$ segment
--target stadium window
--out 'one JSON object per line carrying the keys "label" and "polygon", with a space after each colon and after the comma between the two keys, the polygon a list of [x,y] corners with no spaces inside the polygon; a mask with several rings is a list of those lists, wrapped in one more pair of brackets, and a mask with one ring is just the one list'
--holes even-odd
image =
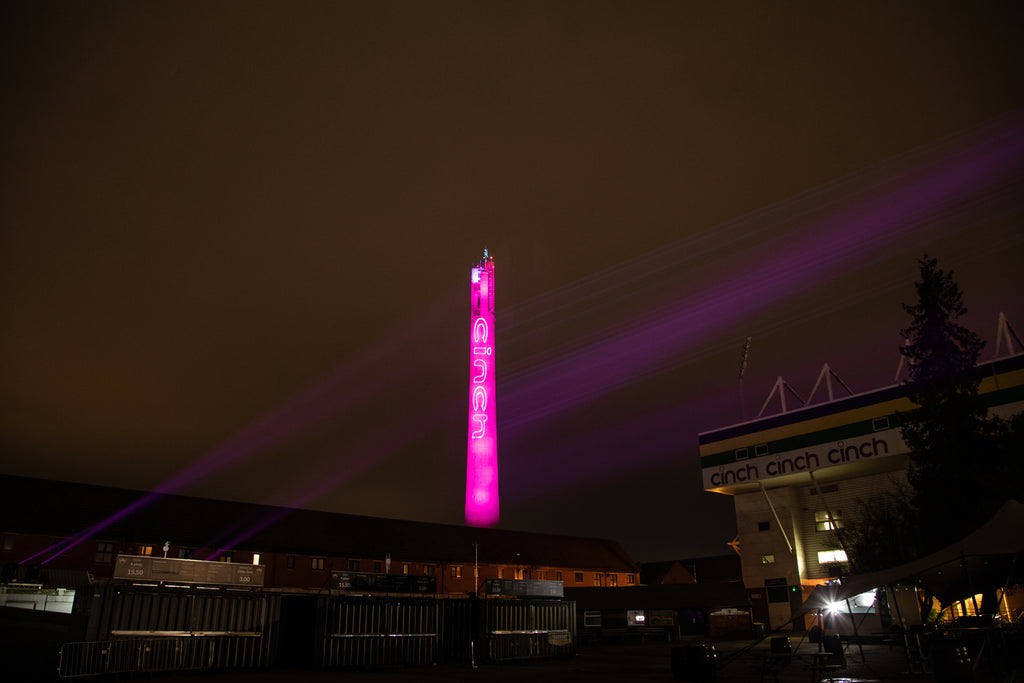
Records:
{"label": "stadium window", "polygon": [[99,564],[109,564],[113,562],[114,556],[114,544],[111,542],[98,542],[97,545],[95,558],[95,562]]}
{"label": "stadium window", "polygon": [[462,567],[459,565],[451,565],[450,570],[451,578],[458,579],[462,578]]}
{"label": "stadium window", "polygon": [[177,555],[179,559],[192,559],[193,549],[185,547],[179,547]]}
{"label": "stadium window", "polygon": [[410,568],[411,568],[409,563],[403,563],[402,567],[403,569],[403,574],[406,575],[410,574]]}
{"label": "stadium window", "polygon": [[635,583],[635,575],[631,574],[627,574],[626,577],[626,581],[628,585],[634,585]]}
{"label": "stadium window", "polygon": [[374,573],[382,573],[382,567],[383,569],[382,563],[381,561],[374,561]]}
{"label": "stadium window", "polygon": [[232,551],[225,551],[218,557],[218,561],[222,562],[229,563],[233,562],[233,558],[234,554]]}
{"label": "stadium window", "polygon": [[288,570],[292,570],[295,568],[295,564],[296,556],[294,555],[287,555],[286,558],[286,567]]}
{"label": "stadium window", "polygon": [[735,449],[735,459],[738,460],[746,459],[748,457],[748,453],[746,447],[741,449]]}
{"label": "stadium window", "polygon": [[598,587],[602,586],[602,578],[600,573],[595,573],[594,576],[594,586]]}
{"label": "stadium window", "polygon": [[618,587],[618,575],[614,573],[609,575],[609,587]]}
{"label": "stadium window", "polygon": [[356,559],[349,559],[347,562],[348,571],[356,572],[360,571],[360,561]]}
{"label": "stadium window", "polygon": [[819,564],[825,564],[841,562],[847,562],[847,555],[844,550],[836,549],[834,550],[818,551],[818,560]]}
{"label": "stadium window", "polygon": [[760,444],[755,446],[755,456],[762,456],[768,454],[768,444]]}
{"label": "stadium window", "polygon": [[423,565],[423,572],[424,576],[434,576],[435,572],[435,567],[432,565]]}
{"label": "stadium window", "polygon": [[563,575],[562,571],[556,571],[555,573],[556,577],[555,580],[558,581],[563,581]]}
{"label": "stadium window", "polygon": [[583,583],[584,579],[584,575],[583,572],[575,572],[575,576],[574,576],[576,584],[577,583]]}
{"label": "stadium window", "polygon": [[837,510],[834,513],[834,519],[831,519],[828,512],[823,511],[815,512],[815,526],[817,531],[831,531],[836,529],[843,528],[842,517],[841,511]]}
{"label": "stadium window", "polygon": [[15,542],[16,534],[5,534],[3,540],[3,550],[8,551],[13,550],[15,546]]}
{"label": "stadium window", "polygon": [[323,571],[325,567],[325,557],[313,557],[311,561],[311,566],[312,570],[317,571]]}
{"label": "stadium window", "polygon": [[137,555],[144,556],[149,556],[152,554],[153,546],[149,545],[139,545],[138,548]]}

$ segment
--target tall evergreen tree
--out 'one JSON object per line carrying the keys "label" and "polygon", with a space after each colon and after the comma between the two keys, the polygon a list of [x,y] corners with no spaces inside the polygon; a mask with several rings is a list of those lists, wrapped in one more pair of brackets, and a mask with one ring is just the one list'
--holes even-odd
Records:
{"label": "tall evergreen tree", "polygon": [[990,518],[1004,501],[991,495],[998,457],[985,404],[977,392],[980,381],[975,369],[984,342],[956,320],[967,312],[953,274],[939,269],[936,259],[925,256],[918,261],[921,279],[916,285],[918,303],[902,307],[913,319],[903,333],[908,342],[901,350],[908,362],[910,398],[920,408],[902,417],[901,434],[910,451],[908,478],[913,490],[912,502],[917,512],[924,552],[932,551],[969,533]]}

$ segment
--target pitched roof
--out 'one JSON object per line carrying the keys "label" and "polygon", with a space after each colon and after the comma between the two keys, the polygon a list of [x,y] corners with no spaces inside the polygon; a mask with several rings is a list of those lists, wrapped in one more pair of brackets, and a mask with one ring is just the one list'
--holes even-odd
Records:
{"label": "pitched roof", "polygon": [[[639,572],[639,567],[614,540],[408,521],[252,504],[39,479],[0,475],[0,519],[9,531],[69,537],[96,523],[115,518],[92,536],[101,540],[162,544],[166,540],[183,547],[218,547],[257,551],[362,558],[382,557],[389,553],[394,561],[447,562],[473,562],[476,544],[481,563],[574,567],[604,571]],[[147,496],[153,499],[130,514],[121,512]]]}

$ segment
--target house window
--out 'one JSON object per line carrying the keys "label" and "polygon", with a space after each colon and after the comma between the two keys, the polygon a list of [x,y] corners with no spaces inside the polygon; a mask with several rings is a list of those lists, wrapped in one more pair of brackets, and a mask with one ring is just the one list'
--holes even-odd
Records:
{"label": "house window", "polygon": [[458,579],[462,578],[462,567],[459,565],[452,565],[450,568],[451,578]]}
{"label": "house window", "polygon": [[313,557],[311,561],[311,566],[312,570],[317,571],[323,571],[325,567],[325,557]]}
{"label": "house window", "polygon": [[613,573],[609,575],[609,587],[618,587],[618,575]]}
{"label": "house window", "polygon": [[349,559],[347,562],[348,571],[356,572],[360,571],[360,561],[358,560]]}
{"label": "house window", "polygon": [[818,560],[819,564],[826,564],[840,562],[847,562],[847,553],[843,550],[837,549],[835,550],[818,551]]}
{"label": "house window", "polygon": [[831,519],[828,513],[823,511],[815,512],[815,525],[817,531],[831,531],[836,529],[843,528],[842,515],[841,510],[834,510],[834,519]]}
{"label": "house window", "polygon": [[287,555],[286,558],[286,568],[289,570],[293,570],[295,567],[295,563],[296,557],[293,555]]}
{"label": "house window", "polygon": [[113,562],[114,554],[114,544],[111,542],[98,542],[97,545],[95,558],[95,562],[99,564],[109,564]]}
{"label": "house window", "polygon": [[152,554],[153,546],[149,545],[139,545],[138,548],[137,555],[144,556],[149,556]]}
{"label": "house window", "polygon": [[410,564],[408,563],[403,563],[402,567],[404,575],[408,575],[410,572]]}
{"label": "house window", "polygon": [[762,564],[771,564],[775,563],[775,558],[774,554],[761,554],[761,560]]}
{"label": "house window", "polygon": [[635,575],[631,574],[627,574],[626,577],[626,581],[628,585],[634,585],[635,583]]}
{"label": "house window", "polygon": [[758,524],[758,531],[761,532],[770,530],[770,521],[759,521]]}
{"label": "house window", "polygon": [[574,576],[576,584],[577,583],[583,583],[584,579],[584,575],[583,572],[575,572],[575,576]]}

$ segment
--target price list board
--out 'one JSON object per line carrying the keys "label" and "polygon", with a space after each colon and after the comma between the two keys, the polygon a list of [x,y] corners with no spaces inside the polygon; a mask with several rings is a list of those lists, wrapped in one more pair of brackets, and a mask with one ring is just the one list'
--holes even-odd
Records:
{"label": "price list board", "polygon": [[331,571],[330,590],[353,592],[372,592],[395,593],[430,594],[436,593],[436,576],[421,576]]}
{"label": "price list board", "polygon": [[263,587],[265,567],[258,565],[145,556],[118,555],[115,562],[113,579],[195,585],[217,585],[251,587]]}

